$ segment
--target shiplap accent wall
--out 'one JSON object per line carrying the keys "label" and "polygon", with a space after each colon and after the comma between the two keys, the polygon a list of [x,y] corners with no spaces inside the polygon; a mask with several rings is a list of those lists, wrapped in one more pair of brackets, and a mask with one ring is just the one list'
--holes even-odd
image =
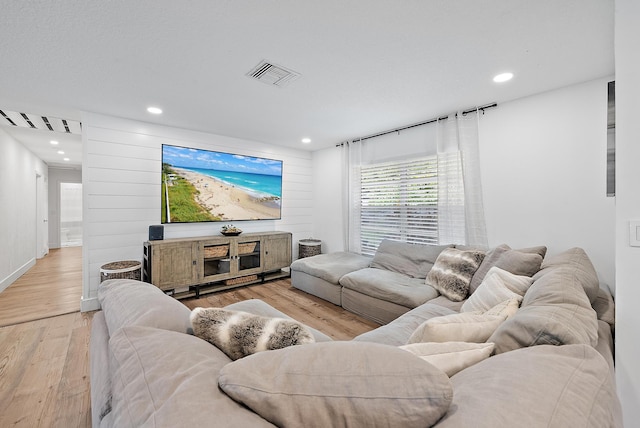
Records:
{"label": "shiplap accent wall", "polygon": [[[148,238],[148,226],[160,224],[161,208],[161,146],[165,144],[228,152],[237,154],[283,160],[282,220],[235,222],[246,232],[275,231],[287,231],[293,234],[293,257],[297,257],[297,241],[312,236],[312,172],[311,153],[257,142],[140,122],[84,112],[82,119],[83,129],[83,221],[84,225],[83,244],[83,290],[82,311],[98,309],[97,291],[100,281],[100,267],[106,263],[121,260],[142,260],[143,244]],[[222,223],[205,223],[165,225],[165,238],[189,237],[218,235]]]}

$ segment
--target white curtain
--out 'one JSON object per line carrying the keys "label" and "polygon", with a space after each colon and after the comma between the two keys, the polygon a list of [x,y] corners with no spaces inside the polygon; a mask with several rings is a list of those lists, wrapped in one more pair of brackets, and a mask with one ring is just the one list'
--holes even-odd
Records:
{"label": "white curtain", "polygon": [[479,158],[479,144],[478,140],[479,112],[464,114],[459,113],[437,122],[438,190],[438,213],[439,243],[444,244],[454,243],[486,248],[488,244],[484,215]]}
{"label": "white curtain", "polygon": [[346,184],[343,188],[343,243],[344,251],[359,253],[361,252],[360,236],[360,194],[361,190],[360,181],[360,168],[362,164],[363,141],[354,141],[345,143],[341,146],[342,152],[342,176]]}

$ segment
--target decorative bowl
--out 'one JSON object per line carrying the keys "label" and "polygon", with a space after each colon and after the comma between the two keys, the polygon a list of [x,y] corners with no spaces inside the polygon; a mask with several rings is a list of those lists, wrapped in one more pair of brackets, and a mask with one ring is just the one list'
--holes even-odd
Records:
{"label": "decorative bowl", "polygon": [[235,231],[221,231],[221,235],[222,234],[225,236],[237,236],[241,234],[243,232],[238,230],[237,230]]}

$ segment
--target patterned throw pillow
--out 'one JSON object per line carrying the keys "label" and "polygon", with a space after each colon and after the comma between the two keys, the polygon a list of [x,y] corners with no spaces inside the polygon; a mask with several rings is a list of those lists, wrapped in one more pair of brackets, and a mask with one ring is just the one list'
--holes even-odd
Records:
{"label": "patterned throw pillow", "polygon": [[484,259],[485,252],[477,250],[462,250],[454,248],[447,248],[440,253],[433,267],[427,275],[425,283],[433,287],[443,295],[453,301],[461,301],[465,299],[469,291],[469,285],[474,274]]}
{"label": "patterned throw pillow", "polygon": [[294,345],[311,343],[315,342],[313,335],[307,327],[293,320],[264,317],[244,312],[215,308],[195,308],[192,312],[190,317],[193,329],[194,335],[213,344],[234,360],[262,351],[279,349]]}

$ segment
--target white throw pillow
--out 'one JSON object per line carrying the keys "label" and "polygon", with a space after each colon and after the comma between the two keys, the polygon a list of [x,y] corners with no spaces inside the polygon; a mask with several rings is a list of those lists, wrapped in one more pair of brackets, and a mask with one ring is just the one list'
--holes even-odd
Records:
{"label": "white throw pillow", "polygon": [[491,355],[495,346],[493,343],[445,342],[443,343],[416,343],[400,346],[401,349],[408,351],[430,363],[446,373],[450,377],[462,370],[487,358]]}
{"label": "white throw pillow", "polygon": [[497,328],[507,317],[503,315],[488,315],[476,312],[466,312],[431,318],[420,325],[413,333],[406,344],[422,342],[447,342],[454,341],[480,343],[485,342]]}
{"label": "white throw pillow", "polygon": [[504,317],[505,320],[511,317],[516,313],[520,306],[521,299],[517,298],[511,298],[511,299],[503,301],[484,313],[486,315],[495,315]]}
{"label": "white throw pillow", "polygon": [[461,307],[461,312],[472,312],[476,311],[485,312],[501,302],[515,298],[520,302],[533,281],[531,277],[516,275],[497,267],[492,267],[487,274],[480,285]]}

